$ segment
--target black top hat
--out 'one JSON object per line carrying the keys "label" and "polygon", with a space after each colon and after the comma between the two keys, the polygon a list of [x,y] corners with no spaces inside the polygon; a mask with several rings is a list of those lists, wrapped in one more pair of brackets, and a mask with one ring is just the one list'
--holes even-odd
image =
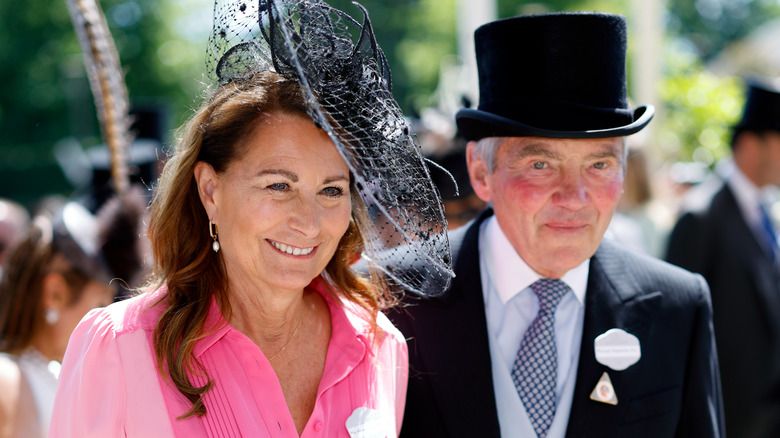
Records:
{"label": "black top hat", "polygon": [[478,28],[474,34],[479,74],[480,100],[478,109],[461,109],[456,116],[458,127],[466,139],[473,140],[494,136],[533,136],[551,138],[603,138],[629,135],[642,129],[651,120],[654,110],[651,105],[630,109],[627,103],[625,63],[626,45],[626,21],[621,15],[578,12],[522,16],[492,22]]}
{"label": "black top hat", "polygon": [[776,131],[780,132],[780,90],[768,84],[753,80],[748,83],[748,87],[746,100],[741,120],[734,128],[735,131]]}

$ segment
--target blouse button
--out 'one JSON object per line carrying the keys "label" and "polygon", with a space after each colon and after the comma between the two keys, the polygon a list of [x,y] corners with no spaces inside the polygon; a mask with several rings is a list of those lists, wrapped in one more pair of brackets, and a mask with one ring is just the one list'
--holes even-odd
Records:
{"label": "blouse button", "polygon": [[322,430],[323,424],[321,421],[317,421],[314,425],[314,429],[316,432],[320,432]]}

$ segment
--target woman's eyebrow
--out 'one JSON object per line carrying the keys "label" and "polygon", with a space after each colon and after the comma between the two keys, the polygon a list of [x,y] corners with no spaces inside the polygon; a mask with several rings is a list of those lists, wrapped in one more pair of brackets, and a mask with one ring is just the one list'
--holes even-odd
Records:
{"label": "woman's eyebrow", "polygon": [[267,175],[280,175],[285,177],[289,179],[293,182],[297,182],[299,177],[295,174],[289,171],[281,169],[265,169],[260,171],[256,175],[256,177],[259,177]]}
{"label": "woman's eyebrow", "polygon": [[326,178],[323,182],[324,184],[328,184],[333,182],[342,181],[349,183],[350,180],[348,176],[342,175],[335,175],[337,176],[333,176]]}

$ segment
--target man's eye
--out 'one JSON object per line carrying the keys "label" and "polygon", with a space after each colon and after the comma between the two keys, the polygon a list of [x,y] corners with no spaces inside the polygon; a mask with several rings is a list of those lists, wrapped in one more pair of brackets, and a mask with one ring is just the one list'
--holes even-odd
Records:
{"label": "man's eye", "polygon": [[547,163],[543,162],[534,162],[532,166],[533,166],[534,169],[544,169],[547,167]]}
{"label": "man's eye", "polygon": [[593,166],[597,169],[604,169],[608,166],[606,162],[595,162]]}

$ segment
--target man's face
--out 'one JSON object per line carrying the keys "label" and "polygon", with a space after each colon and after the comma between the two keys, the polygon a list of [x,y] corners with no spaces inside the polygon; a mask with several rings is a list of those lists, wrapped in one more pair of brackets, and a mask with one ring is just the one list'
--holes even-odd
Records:
{"label": "man's face", "polygon": [[467,151],[469,172],[476,194],[485,201],[492,201],[495,215],[501,228],[517,252],[529,266],[544,277],[559,278],[595,253],[615,211],[623,186],[623,143],[621,138],[591,139],[552,139],[529,137],[507,137],[502,139],[497,147],[495,169],[490,173],[488,164],[478,155],[471,155],[477,143],[470,143]]}

